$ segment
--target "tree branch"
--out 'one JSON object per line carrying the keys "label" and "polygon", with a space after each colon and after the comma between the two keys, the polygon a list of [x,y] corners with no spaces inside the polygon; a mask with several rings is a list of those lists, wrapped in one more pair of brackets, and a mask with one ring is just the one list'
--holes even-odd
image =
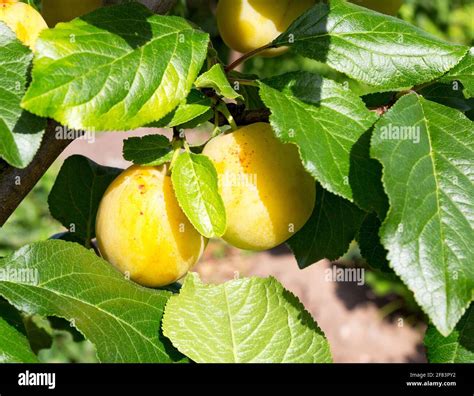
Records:
{"label": "tree branch", "polygon": [[30,165],[24,169],[18,169],[11,166],[2,161],[0,163],[0,226],[3,226],[6,221],[47,170],[62,152],[74,139],[56,139],[56,127],[60,125],[51,120],[49,120],[41,146]]}

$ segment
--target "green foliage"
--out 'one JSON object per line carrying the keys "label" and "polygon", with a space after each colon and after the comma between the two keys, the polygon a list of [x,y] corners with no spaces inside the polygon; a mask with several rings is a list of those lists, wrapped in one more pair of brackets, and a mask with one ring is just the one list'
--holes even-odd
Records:
{"label": "green foliage", "polygon": [[87,341],[83,341],[75,342],[71,334],[65,331],[54,331],[52,345],[49,349],[42,349],[38,354],[38,360],[42,363],[98,363],[98,360],[96,356],[96,350],[93,344]]}
{"label": "green foliage", "polygon": [[36,357],[31,349],[28,341],[27,334],[22,318],[19,312],[6,301],[0,297],[0,363],[19,363],[23,362],[32,363],[36,363],[37,361]]}
{"label": "green foliage", "polygon": [[24,245],[40,240],[44,240],[61,231],[62,229],[61,225],[50,216],[47,203],[48,195],[53,185],[58,172],[57,166],[55,166],[46,173],[35,187],[27,196],[13,214],[4,226],[0,228],[0,256],[4,256],[11,253]]}
{"label": "green foliage", "polygon": [[371,127],[378,117],[366,108],[361,99],[343,86],[314,74],[301,72],[291,73],[265,80],[261,83],[260,94],[265,104],[272,112],[270,119],[271,124],[277,136],[284,142],[296,144],[299,148],[304,166],[321,184],[326,190],[350,200],[353,199],[349,182],[350,152],[352,147],[366,130]]}
{"label": "green foliage", "polygon": [[44,131],[45,121],[25,111],[19,106],[26,89],[29,69],[33,58],[31,50],[22,44],[11,30],[4,23],[0,22],[0,90],[1,94],[0,107],[0,157],[13,166],[24,169],[31,161],[39,147]]}
{"label": "green foliage", "polygon": [[170,142],[164,135],[148,135],[143,137],[133,137],[124,141],[123,154],[124,159],[131,161],[135,164],[147,166],[159,166],[171,160],[173,153]]}
{"label": "green foliage", "polygon": [[211,104],[211,100],[198,90],[192,89],[185,101],[178,106],[175,110],[160,120],[149,125],[153,127],[175,127],[179,129],[190,128],[195,127],[208,120],[212,117]]}
{"label": "green foliage", "polygon": [[[37,52],[32,83],[23,99],[22,106],[35,114],[53,119],[74,129],[113,130],[128,130],[159,120],[172,111],[188,94],[205,58],[208,44],[208,35],[195,29],[186,21],[177,17],[166,17],[152,14],[147,8],[136,2],[102,9],[44,32],[36,44]],[[91,44],[97,51],[90,51]]]}
{"label": "green foliage", "polygon": [[456,109],[466,114],[474,108],[474,98],[467,99],[463,93],[462,85],[457,81],[453,81],[448,84],[446,83],[433,83],[419,90],[418,93],[427,99]]}
{"label": "green foliage", "polygon": [[429,362],[434,363],[474,363],[474,303],[467,311],[459,322],[454,330],[450,335],[446,337],[439,333],[435,327],[431,325],[427,330],[424,342],[426,347]]}
{"label": "green foliage", "polygon": [[95,236],[95,223],[98,207],[101,199],[109,184],[120,174],[121,170],[119,169],[101,166],[90,160],[80,155],[75,155],[66,159],[63,164],[48,199],[49,206],[52,216],[62,223],[73,235],[76,239],[86,246],[90,246],[90,242]]}
{"label": "green foliage", "polygon": [[0,280],[0,294],[16,307],[27,313],[66,318],[96,346],[99,359],[103,362],[168,362],[182,359],[179,355],[159,334],[159,328],[165,305],[172,293],[165,291],[147,289],[132,283],[92,252],[77,244],[61,241],[49,241],[26,246],[11,256],[0,260],[0,268],[37,274],[39,278],[35,283],[32,275],[27,283],[24,278]]}
{"label": "green foliage", "polygon": [[24,334],[23,334],[17,330],[7,322],[0,317],[0,363],[34,363],[38,360],[31,350],[27,339]]}
{"label": "green foliage", "polygon": [[209,69],[209,70],[198,77],[195,82],[195,86],[198,88],[211,88],[215,90],[217,94],[227,99],[236,99],[241,97],[232,87],[229,82],[226,76],[223,68],[221,64],[216,64]]}
{"label": "green foliage", "polygon": [[300,54],[326,63],[335,69],[359,81],[376,86],[379,90],[398,89],[409,87],[430,81],[441,76],[457,64],[467,52],[468,48],[447,43],[396,18],[389,17],[341,0],[331,0],[329,4],[321,3],[309,10],[292,24],[289,29],[272,43],[277,46],[289,46]]}
{"label": "green foliage", "polygon": [[209,158],[203,155],[184,152],[178,156],[177,161],[173,164],[172,175],[172,182],[177,199],[181,208],[195,228],[205,237],[219,237],[224,234],[226,227],[226,217],[224,204],[218,190],[218,180],[217,173],[212,163]]}
{"label": "green foliage", "polygon": [[[389,252],[388,257],[392,267],[414,293],[416,299],[442,334],[448,336],[472,300],[474,285],[474,272],[472,266],[474,255],[471,248],[474,244],[472,198],[474,194],[474,180],[472,172],[474,141],[472,137],[473,123],[456,110],[425,100],[414,93],[401,98],[377,124],[372,139],[372,153],[384,166],[383,182],[390,201],[390,210],[380,232],[383,244]],[[393,134],[399,127],[410,127],[397,136]]]}
{"label": "green foliage", "polygon": [[382,175],[382,168],[381,164],[370,156],[370,142],[372,134],[372,128],[363,134],[352,147],[350,155],[349,182],[352,190],[354,201],[359,207],[368,212],[375,212],[381,220],[383,219],[388,209],[388,201],[381,181]]}
{"label": "green foliage", "polygon": [[179,295],[171,297],[166,307],[163,323],[163,332],[180,351],[196,362],[238,363],[327,363],[331,362],[329,345],[322,332],[296,297],[288,291],[274,278],[249,278],[230,281],[220,285],[204,285],[196,274],[189,274],[186,279]]}
{"label": "green foliage", "polygon": [[364,219],[361,225],[356,238],[360,249],[361,254],[372,268],[375,268],[383,271],[390,272],[389,265],[387,259],[387,252],[383,245],[380,242],[379,233],[381,225],[380,218],[374,213],[369,213]]}
{"label": "green foliage", "polygon": [[[416,312],[414,298],[433,324],[428,328],[425,342],[431,362],[473,362],[474,214],[473,150],[474,84],[472,5],[459,0],[406,0],[399,14],[404,20],[383,15],[340,0],[318,3],[271,43],[276,47],[289,46],[291,51],[278,58],[255,57],[246,63],[242,73],[225,69],[218,56],[229,54],[219,38],[209,1],[179,1],[174,11],[185,18],[154,15],[136,2],[105,8],[41,33],[35,56],[17,40],[9,28],[0,23],[0,158],[19,169],[28,166],[41,142],[45,120],[33,115],[52,118],[73,129],[124,130],[145,126],[175,128],[172,142],[160,134],[125,140],[123,156],[138,165],[158,166],[168,162],[176,199],[194,227],[206,237],[221,237],[226,229],[226,212],[218,190],[217,172],[210,160],[199,153],[203,146],[190,147],[183,130],[214,120],[218,125],[230,101],[236,117],[268,114],[276,136],[283,142],[297,145],[303,165],[317,182],[316,208],[305,226],[288,241],[301,269],[323,258],[339,259],[355,238],[366,263],[376,270],[368,272],[367,281],[378,295],[396,293]],[[101,362],[170,362],[187,360],[181,353],[197,362],[331,362],[327,339],[300,302],[275,279],[237,279],[219,286],[202,284],[197,275],[188,275],[182,288],[173,284],[165,290],[143,289],[122,276],[91,251],[67,240],[91,246],[97,209],[105,190],[121,170],[100,166],[84,157],[74,156],[65,161],[49,197],[50,213],[71,231],[56,238],[64,239],[28,245],[0,261],[0,269],[39,271],[37,284],[18,279],[0,279],[0,292],[15,308],[0,299],[0,361],[96,361],[95,350]],[[0,232],[0,256],[36,239],[44,239],[60,229],[43,208],[52,182],[48,174]],[[228,128],[214,125],[213,136]]]}
{"label": "green foliage", "polygon": [[465,88],[466,97],[470,98],[474,97],[474,48],[471,48],[467,55],[463,58],[459,64],[451,70],[443,77],[443,81],[449,81],[456,80],[461,82]]}
{"label": "green foliage", "polygon": [[304,268],[316,262],[325,258],[332,260],[338,259],[346,252],[351,242],[355,237],[364,218],[364,212],[348,201],[340,197],[330,193],[318,185],[316,196],[316,204],[311,217],[302,229],[289,240],[288,244],[295,256],[300,268]]}
{"label": "green foliage", "polygon": [[454,43],[463,44],[471,46],[474,44],[474,26],[472,22],[474,10],[474,3],[470,0],[405,0],[404,4],[400,11],[400,16],[411,24],[415,25],[432,34]]}

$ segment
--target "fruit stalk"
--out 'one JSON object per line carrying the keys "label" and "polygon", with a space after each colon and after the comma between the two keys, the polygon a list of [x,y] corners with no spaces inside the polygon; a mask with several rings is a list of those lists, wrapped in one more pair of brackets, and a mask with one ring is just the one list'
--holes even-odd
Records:
{"label": "fruit stalk", "polygon": [[235,69],[238,66],[247,60],[259,54],[272,47],[272,43],[270,43],[266,45],[249,52],[245,54],[241,57],[237,59],[233,62],[227,66],[225,68],[226,73],[230,71]]}

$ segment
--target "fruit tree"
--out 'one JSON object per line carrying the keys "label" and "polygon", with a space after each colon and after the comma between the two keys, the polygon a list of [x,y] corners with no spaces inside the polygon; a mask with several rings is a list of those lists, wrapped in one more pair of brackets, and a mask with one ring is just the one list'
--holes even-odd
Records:
{"label": "fruit tree", "polygon": [[[213,238],[239,249],[262,252],[286,243],[301,270],[323,259],[338,260],[356,243],[367,268],[397,279],[411,292],[428,325],[425,342],[430,362],[474,362],[474,123],[474,49],[425,31],[399,17],[409,15],[401,1],[227,0],[195,2],[157,1],[60,1],[24,2],[0,0],[0,226],[5,222],[68,145],[76,139],[147,128],[148,134],[124,139],[122,157],[130,163],[127,169],[111,168],[78,154],[65,159],[48,196],[49,211],[64,227],[64,233],[26,245],[0,259],[0,361],[35,362],[39,360],[29,334],[10,324],[8,311],[24,317],[64,318],[95,346],[100,362],[332,362],[327,336],[301,302],[275,278],[239,277],[219,285],[205,284],[193,270]],[[250,66],[258,63],[286,69],[279,74],[265,65],[258,76]],[[190,139],[198,128],[206,137],[199,144]],[[189,11],[197,2],[201,12]]]}

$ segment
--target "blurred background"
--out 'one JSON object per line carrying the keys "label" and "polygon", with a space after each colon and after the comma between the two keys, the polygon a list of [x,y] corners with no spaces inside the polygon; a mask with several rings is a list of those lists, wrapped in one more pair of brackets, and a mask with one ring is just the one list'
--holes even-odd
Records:
{"label": "blurred background", "polygon": [[[417,306],[410,291],[391,274],[374,270],[361,258],[356,243],[352,244],[346,255],[335,262],[323,261],[301,270],[285,245],[268,252],[256,253],[238,250],[220,241],[211,241],[202,260],[195,268],[205,282],[220,283],[238,276],[275,276],[300,299],[328,337],[335,362],[425,362],[422,340],[426,328],[424,315]],[[128,137],[159,133],[170,136],[170,130],[140,129],[132,132],[98,133],[94,143],[77,139],[60,157],[0,231],[0,257],[5,256],[23,245],[44,239],[64,230],[49,214],[47,198],[63,160],[72,154],[82,154],[103,165],[125,168],[130,164],[122,159],[122,141]],[[450,42],[472,46],[474,41],[474,0],[405,0],[398,17]],[[96,362],[94,347],[64,320],[37,317],[25,318],[28,331],[35,334],[34,350],[39,352],[40,360],[46,362]],[[265,77],[301,69],[315,72],[339,81],[347,81],[346,77],[324,65],[290,53],[277,58],[254,58],[245,63],[240,71]],[[214,48],[226,64],[240,55],[227,50],[219,37],[213,14],[216,0],[179,0],[172,13],[190,19],[212,35]],[[357,266],[365,268],[365,284],[326,281],[325,271],[333,266]],[[212,128],[204,123],[199,129],[186,133],[192,142],[206,141]],[[370,92],[370,88],[351,81],[351,88],[361,95]],[[40,8],[40,1],[24,1],[34,4]]]}

